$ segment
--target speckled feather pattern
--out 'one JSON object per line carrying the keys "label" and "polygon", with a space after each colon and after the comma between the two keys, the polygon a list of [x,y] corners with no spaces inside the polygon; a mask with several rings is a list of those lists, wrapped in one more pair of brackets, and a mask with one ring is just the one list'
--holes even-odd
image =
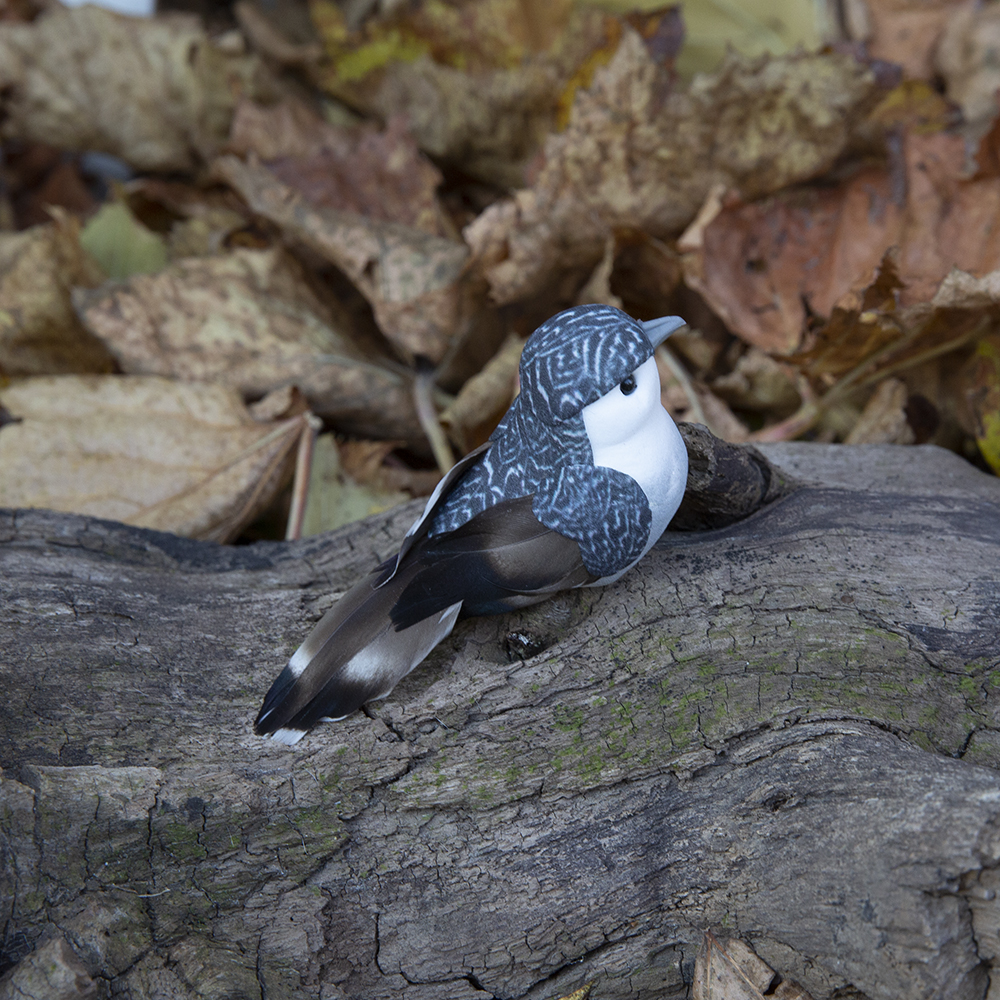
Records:
{"label": "speckled feather pattern", "polygon": [[621,311],[607,306],[588,305],[571,309],[546,322],[529,338],[520,361],[521,392],[491,437],[491,449],[463,477],[434,516],[428,533],[433,536],[454,530],[485,509],[501,501],[531,495],[533,513],[543,525],[579,542],[586,569],[597,578],[613,575],[638,558],[648,537],[652,516],[646,496],[635,481],[614,469],[596,468],[581,410],[611,390],[651,356],[653,349],[641,325]]}

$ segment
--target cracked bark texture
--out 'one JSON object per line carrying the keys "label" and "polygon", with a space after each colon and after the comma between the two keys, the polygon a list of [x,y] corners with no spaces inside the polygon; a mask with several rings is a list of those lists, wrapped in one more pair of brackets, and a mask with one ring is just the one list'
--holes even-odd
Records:
{"label": "cracked bark texture", "polygon": [[[594,999],[686,997],[702,928],[742,937],[773,967],[823,998],[998,998],[990,970],[1000,951],[1000,610],[1000,483],[934,447],[774,445],[760,450],[802,486],[746,519],[712,531],[669,532],[636,569],[611,588],[572,592],[516,614],[467,621],[385,700],[341,723],[322,726],[292,750],[254,737],[250,725],[267,685],[316,619],[363,572],[392,552],[415,513],[410,506],[318,538],[233,549],[46,511],[0,512],[0,766],[0,924],[3,928],[0,997],[251,998],[404,998],[414,1000],[557,997],[594,978]],[[542,647],[540,654],[512,662],[510,650]]]}

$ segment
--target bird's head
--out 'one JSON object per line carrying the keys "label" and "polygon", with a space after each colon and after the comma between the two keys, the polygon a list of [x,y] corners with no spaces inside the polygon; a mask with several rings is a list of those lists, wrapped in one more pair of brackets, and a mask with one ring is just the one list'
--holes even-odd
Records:
{"label": "bird's head", "polygon": [[570,420],[620,385],[625,393],[641,367],[651,359],[656,347],[672,332],[685,323],[677,316],[641,323],[615,307],[603,305],[585,305],[563,311],[542,324],[528,339],[520,360],[521,405],[530,408],[536,417],[550,426]]}

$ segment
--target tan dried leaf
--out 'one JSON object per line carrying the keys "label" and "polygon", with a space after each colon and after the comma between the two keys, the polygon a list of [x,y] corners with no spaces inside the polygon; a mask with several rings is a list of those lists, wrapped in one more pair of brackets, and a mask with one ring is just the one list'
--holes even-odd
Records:
{"label": "tan dried leaf", "polygon": [[899,444],[913,444],[916,437],[907,421],[905,409],[908,397],[907,386],[900,379],[888,378],[881,382],[865,406],[857,422],[845,439],[846,444],[892,443]]}
{"label": "tan dried leaf", "polygon": [[764,996],[779,996],[794,1000],[811,1000],[809,994],[793,981],[782,981],[772,992],[772,983],[776,977],[774,971],[740,939],[720,939],[710,932],[706,932],[696,959],[692,987],[692,1000],[764,1000]]}
{"label": "tan dried leaf", "polygon": [[43,374],[109,372],[114,369],[114,360],[102,343],[84,329],[73,310],[71,291],[73,285],[97,285],[104,277],[79,245],[79,226],[70,218],[16,233],[0,233],[0,374],[9,378]]}
{"label": "tan dried leaf", "polygon": [[142,275],[75,296],[79,313],[90,330],[104,341],[127,374],[156,374],[187,380],[209,381],[228,386],[252,399],[284,384],[297,384],[315,412],[354,432],[402,437],[411,442],[420,438],[409,390],[401,376],[364,357],[338,328],[338,320],[309,289],[301,266],[285,252],[277,248],[266,250],[239,249],[225,256],[182,259],[155,275]]}
{"label": "tan dried leaf", "polygon": [[322,435],[316,440],[302,535],[307,536],[335,529],[410,500],[412,495],[396,490],[376,487],[358,482],[343,469],[334,435]]}
{"label": "tan dried leaf", "polygon": [[777,419],[790,415],[800,405],[801,400],[793,379],[785,367],[760,350],[752,347],[746,354],[742,355],[731,372],[713,381],[711,387],[714,393],[730,405],[745,410],[764,412]]}
{"label": "tan dried leaf", "polygon": [[303,195],[311,204],[364,215],[369,218],[402,223],[442,237],[451,232],[435,195],[443,176],[420,151],[402,115],[392,117],[382,132],[370,126],[347,128],[331,125],[300,103],[288,101],[266,107],[244,100],[235,113],[229,145],[235,153],[259,155],[278,179]]}
{"label": "tan dried leaf", "polygon": [[931,79],[934,74],[934,55],[949,20],[959,14],[963,7],[968,6],[967,0],[863,0],[867,8],[868,36],[865,40],[870,54],[874,58],[900,65],[906,77],[916,79]]}
{"label": "tan dried leaf", "polygon": [[436,471],[409,468],[400,462],[391,464],[386,461],[394,450],[406,443],[399,441],[379,441],[348,439],[337,443],[343,471],[359,484],[384,492],[403,491],[413,497],[430,495],[442,476]]}
{"label": "tan dried leaf", "polygon": [[996,93],[1000,88],[1000,71],[995,54],[1000,46],[1000,10],[994,4],[984,5],[966,3],[953,10],[946,25],[935,53],[935,67],[946,83],[948,96],[961,106],[964,117],[977,131],[982,132],[997,115]]}
{"label": "tan dried leaf", "polygon": [[340,268],[370,302],[380,329],[405,357],[422,356],[439,362],[453,337],[472,321],[480,302],[474,283],[463,280],[468,251],[464,244],[431,235],[409,226],[367,219],[355,214],[314,206],[261,165],[225,155],[216,161],[215,171],[237,191],[253,211],[266,218]]}
{"label": "tan dried leaf", "polygon": [[458,163],[466,174],[506,187],[522,186],[530,161],[556,123],[561,95],[578,68],[594,50],[606,43],[606,21],[602,12],[562,0],[532,5],[510,0],[491,0],[465,5],[460,16],[447,4],[394,5],[383,20],[371,21],[357,37],[348,31],[340,7],[325,0],[314,0],[310,8],[331,59],[319,80],[326,91],[383,122],[404,114],[422,149],[434,157]]}
{"label": "tan dried leaf", "polygon": [[616,228],[636,228],[660,238],[677,234],[692,221],[713,187],[721,184],[751,199],[821,173],[830,167],[879,95],[874,74],[845,54],[805,54],[748,61],[732,54],[717,74],[696,77],[689,90],[668,92],[669,82],[636,33],[627,28],[613,60],[596,72],[591,88],[577,92],[568,128],[545,142],[545,160],[534,186],[490,207],[465,229],[465,236],[497,302],[511,302],[539,291],[562,272],[577,269],[587,273],[600,259],[608,233]]}
{"label": "tan dried leaf", "polygon": [[55,5],[30,24],[0,24],[0,106],[4,115],[3,138],[44,142],[60,148],[103,151],[119,156],[137,168],[147,170],[184,170],[212,154],[226,137],[236,97],[255,90],[256,57],[229,54],[214,45],[196,17],[173,15],[146,19],[124,16],[90,5],[72,8]]}
{"label": "tan dried leaf", "polygon": [[220,386],[180,383],[157,377],[72,375],[26,379],[0,391],[0,403],[19,421],[0,427],[0,506],[48,508],[113,519],[201,539],[229,541],[266,507],[291,476],[302,417],[278,423],[260,423],[252,419],[236,393]]}
{"label": "tan dried leaf", "polygon": [[[524,346],[524,340],[515,334],[510,334],[494,357],[475,375],[464,384],[455,399],[441,415],[440,420],[469,449],[476,446],[487,438],[512,401],[521,353]],[[476,436],[475,432],[486,428],[486,433]]]}

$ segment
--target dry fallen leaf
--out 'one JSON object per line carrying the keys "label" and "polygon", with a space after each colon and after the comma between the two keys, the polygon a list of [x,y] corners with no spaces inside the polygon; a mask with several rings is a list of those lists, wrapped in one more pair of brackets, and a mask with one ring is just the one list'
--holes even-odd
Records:
{"label": "dry fallen leaf", "polygon": [[487,439],[513,400],[520,357],[525,341],[515,334],[510,334],[497,353],[479,372],[465,383],[454,400],[440,416],[441,423],[448,427],[453,437],[469,451]]}
{"label": "dry fallen leaf", "polygon": [[93,257],[110,278],[119,279],[142,273],[155,273],[167,264],[167,246],[162,237],[141,224],[123,202],[110,202],[102,206],[83,228],[80,235],[81,246]]}
{"label": "dry fallen leaf", "polygon": [[142,275],[75,296],[78,310],[87,327],[103,340],[127,374],[157,374],[187,380],[211,381],[234,389],[251,399],[279,386],[294,383],[305,394],[313,411],[347,429],[362,434],[401,437],[411,442],[420,438],[407,383],[404,377],[365,357],[338,328],[338,320],[310,289],[301,266],[283,250],[237,250],[223,256],[179,260],[156,275]]}
{"label": "dry fallen leaf", "polygon": [[752,949],[739,939],[720,939],[710,932],[706,932],[696,960],[692,985],[692,1000],[764,1000],[765,995],[785,998],[785,1000],[812,1000],[805,990],[791,981],[783,981],[771,987],[777,977],[772,969],[755,954]]}
{"label": "dry fallen leaf", "polygon": [[102,343],[83,328],[73,309],[71,291],[73,285],[85,286],[98,284],[104,276],[79,245],[79,227],[73,220],[63,219],[17,233],[0,233],[0,375],[10,378],[39,374],[109,372],[114,369],[114,360]]}
{"label": "dry fallen leaf", "polygon": [[567,130],[546,140],[544,162],[534,186],[490,207],[465,229],[465,235],[498,303],[507,303],[538,292],[567,271],[580,270],[582,280],[601,258],[608,234],[617,228],[638,229],[658,238],[674,235],[691,222],[709,192],[719,183],[737,190],[750,199],[819,174],[830,167],[879,94],[873,73],[847,56],[832,54],[794,56],[748,62],[732,54],[718,74],[697,77],[689,89],[669,91],[670,82],[634,30],[627,28],[612,62],[596,71],[590,89],[578,91]]}
{"label": "dry fallen leaf", "polygon": [[398,490],[379,488],[359,483],[344,470],[334,436],[327,434],[317,438],[314,452],[302,535],[306,536],[332,530],[408,501],[412,498],[410,494]]}
{"label": "dry fallen leaf", "polygon": [[952,11],[935,53],[935,67],[946,82],[948,96],[960,105],[965,119],[976,133],[983,133],[997,114],[996,94],[1000,86],[1000,67],[997,63],[996,53],[1000,44],[1000,11],[995,4],[982,5],[965,4]]}
{"label": "dry fallen leaf", "polygon": [[197,18],[179,15],[138,18],[116,14],[93,5],[71,8],[55,5],[30,24],[0,24],[0,107],[3,113],[3,138],[45,142],[64,149],[99,150],[117,155],[136,168],[161,171],[189,169],[214,152],[226,138],[236,97],[255,91],[256,58],[228,53],[213,44]]}
{"label": "dry fallen leaf", "polygon": [[179,383],[155,376],[66,376],[27,378],[0,391],[0,403],[16,421],[0,427],[0,507],[43,507],[112,519],[202,539],[229,541],[269,504],[290,478],[303,417],[275,423],[260,423],[252,419],[236,393],[220,386]]}
{"label": "dry fallen leaf", "polygon": [[608,26],[603,13],[561,0],[538,5],[509,0],[490,0],[462,6],[460,14],[449,4],[385,5],[385,14],[352,31],[340,6],[328,0],[312,0],[311,11],[330,60],[319,78],[322,87],[351,106],[384,121],[398,114],[405,115],[422,149],[436,158],[457,163],[468,175],[509,187],[523,185],[527,166],[556,121],[560,99],[572,76],[591,53],[605,43]]}
{"label": "dry fallen leaf", "polygon": [[441,478],[439,471],[412,468],[394,457],[393,452],[406,442],[381,440],[347,439],[337,443],[343,471],[360,485],[369,487],[378,492],[402,491],[413,497],[430,495]]}
{"label": "dry fallen leaf", "polygon": [[360,214],[372,219],[403,223],[442,237],[451,233],[435,193],[443,178],[437,168],[419,150],[402,116],[393,116],[382,132],[370,126],[344,128],[331,125],[300,103],[285,102],[267,107],[243,100],[235,113],[228,147],[244,156],[252,152],[268,163],[268,167],[279,180],[300,193],[313,205]]}
{"label": "dry fallen leaf", "polygon": [[972,363],[967,393],[968,402],[974,415],[974,433],[982,455],[996,473],[1000,475],[1000,336],[994,334],[979,341]]}
{"label": "dry fallen leaf", "polygon": [[370,302],[380,329],[405,357],[422,356],[439,362],[453,337],[460,335],[473,320],[481,302],[473,284],[463,278],[468,252],[464,244],[431,235],[409,226],[367,219],[356,214],[315,206],[282,182],[265,166],[226,155],[215,162],[215,171],[241,195],[253,211],[266,218],[340,268]]}
{"label": "dry fallen leaf", "polygon": [[722,208],[704,229],[702,247],[684,255],[685,277],[736,335],[768,352],[786,354],[799,347],[809,311],[824,318],[850,289],[867,284],[888,249],[895,246],[900,306],[929,301],[953,266],[977,274],[1000,268],[1000,233],[992,222],[1000,210],[1000,178],[962,181],[966,152],[961,136],[942,132],[928,135],[906,134],[902,148],[905,177],[877,168],[864,169],[840,187],[791,191],[763,201]]}
{"label": "dry fallen leaf", "polygon": [[786,369],[768,355],[754,347],[741,356],[731,372],[713,381],[711,387],[713,392],[731,406],[743,410],[769,413],[780,419],[791,414],[800,405],[801,400],[793,379]]}
{"label": "dry fallen leaf", "polygon": [[844,444],[892,443],[899,444],[913,444],[916,437],[908,422],[905,408],[909,394],[906,385],[898,379],[888,378],[880,383],[866,405],[857,422],[844,440]]}
{"label": "dry fallen leaf", "polygon": [[871,57],[901,65],[906,77],[918,79],[931,79],[934,74],[934,56],[940,40],[950,19],[960,15],[962,8],[967,5],[966,0],[855,0],[854,6],[866,7],[866,16],[861,17],[860,31],[854,35],[857,40],[866,42]]}

